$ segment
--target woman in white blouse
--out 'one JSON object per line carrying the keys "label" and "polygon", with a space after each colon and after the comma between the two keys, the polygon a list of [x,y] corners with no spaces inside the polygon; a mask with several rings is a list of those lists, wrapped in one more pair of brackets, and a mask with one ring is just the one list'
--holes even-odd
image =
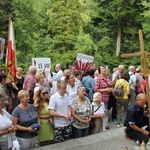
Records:
{"label": "woman in white blouse", "polygon": [[18,129],[13,125],[12,124],[11,116],[4,108],[8,103],[4,96],[3,97],[0,93],[0,149],[3,150],[7,150],[12,148],[12,140],[13,140],[12,138],[14,137],[12,133],[16,131]]}
{"label": "woman in white blouse", "polygon": [[102,130],[103,122],[103,118],[105,115],[105,106],[103,102],[101,102],[102,96],[100,92],[95,92],[97,93],[94,93],[93,97],[93,101],[91,106],[92,114],[92,118],[96,119],[95,120],[95,127],[94,129],[90,129],[90,134],[93,134],[98,133]]}
{"label": "woman in white blouse", "polygon": [[67,85],[67,90],[66,88],[69,99],[69,103],[70,105],[74,102],[72,101],[77,98],[77,87],[78,87],[75,83],[75,77],[73,73],[68,73],[66,76],[65,81],[66,79]]}

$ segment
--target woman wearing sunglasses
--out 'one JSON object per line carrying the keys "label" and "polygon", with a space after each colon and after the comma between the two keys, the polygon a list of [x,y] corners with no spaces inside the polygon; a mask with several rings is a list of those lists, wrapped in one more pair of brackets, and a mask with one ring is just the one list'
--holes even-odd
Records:
{"label": "woman wearing sunglasses", "polygon": [[53,125],[53,119],[50,115],[50,112],[48,108],[49,102],[49,96],[48,92],[45,87],[42,87],[38,90],[36,102],[36,106],[38,114],[39,120],[40,118],[40,123],[41,127],[38,133],[38,139],[37,139],[39,143],[40,146],[47,145],[47,144],[51,144],[53,142],[54,138],[53,128],[52,123]]}

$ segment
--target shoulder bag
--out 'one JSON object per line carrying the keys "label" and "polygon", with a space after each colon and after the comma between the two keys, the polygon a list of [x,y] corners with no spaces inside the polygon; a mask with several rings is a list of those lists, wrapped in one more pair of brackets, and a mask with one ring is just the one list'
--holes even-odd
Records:
{"label": "shoulder bag", "polygon": [[[96,127],[95,122],[95,118],[92,118],[90,122],[89,127],[90,129],[94,129]],[[94,111],[94,105],[92,105],[92,116],[94,113],[95,112],[99,109],[101,105]]]}

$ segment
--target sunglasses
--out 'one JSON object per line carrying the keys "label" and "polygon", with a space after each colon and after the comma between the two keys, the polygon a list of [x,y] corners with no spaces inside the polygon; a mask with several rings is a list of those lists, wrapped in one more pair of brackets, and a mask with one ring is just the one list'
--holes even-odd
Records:
{"label": "sunglasses", "polygon": [[45,95],[49,93],[47,92],[44,92],[40,94]]}

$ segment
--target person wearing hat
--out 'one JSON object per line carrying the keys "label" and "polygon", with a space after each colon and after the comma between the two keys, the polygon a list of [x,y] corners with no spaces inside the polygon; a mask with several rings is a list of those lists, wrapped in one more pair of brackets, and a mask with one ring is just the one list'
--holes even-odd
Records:
{"label": "person wearing hat", "polygon": [[93,97],[93,101],[91,106],[92,114],[92,118],[96,119],[95,120],[95,128],[90,130],[90,134],[93,134],[98,133],[102,130],[103,118],[105,115],[105,106],[103,102],[100,100],[102,100],[102,96],[101,93],[97,92],[95,93],[94,93]]}

